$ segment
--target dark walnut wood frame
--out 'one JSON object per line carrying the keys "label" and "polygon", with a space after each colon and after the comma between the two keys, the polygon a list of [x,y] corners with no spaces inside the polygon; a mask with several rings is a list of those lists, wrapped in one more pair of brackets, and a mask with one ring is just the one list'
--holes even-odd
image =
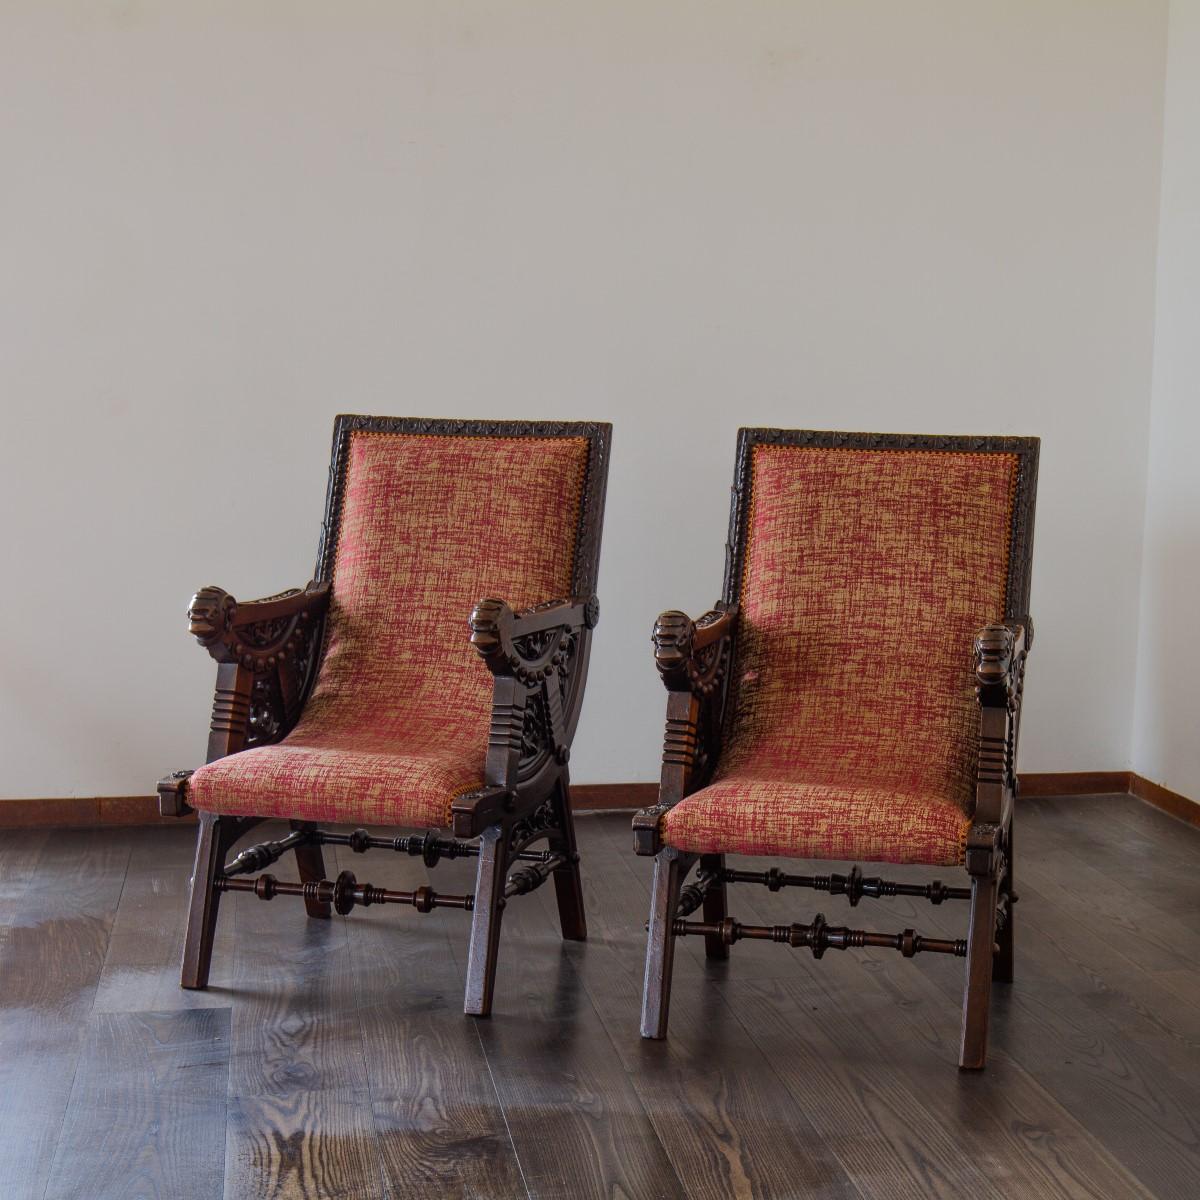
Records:
{"label": "dark walnut wood frame", "polygon": [[[708,959],[725,959],[734,942],[749,937],[809,948],[817,959],[827,950],[867,946],[894,948],[909,958],[919,952],[949,953],[967,958],[959,1066],[977,1070],[985,1065],[991,984],[1013,979],[1013,803],[1017,787],[1015,771],[1024,665],[1034,631],[1028,614],[1039,440],[1032,438],[898,435],[745,428],[739,434],[722,601],[695,622],[676,610],[660,615],[652,633],[656,663],[669,695],[658,804],[639,811],[633,820],[635,853],[655,857],[641,1025],[642,1037],[664,1038],[667,1030],[674,938],[702,934]],[[1011,518],[1007,597],[1003,620],[982,628],[974,639],[973,660],[979,711],[979,746],[974,806],[964,857],[970,887],[900,884],[852,870],[849,875],[788,875],[774,868],[760,873],[729,870],[721,854],[691,854],[663,845],[658,828],[667,809],[709,782],[720,756],[728,683],[736,656],[738,601],[747,541],[753,448],[762,444],[835,448],[1016,454],[1019,462]],[[727,884],[753,881],[770,887],[799,886],[847,896],[852,906],[863,896],[921,895],[933,902],[970,900],[967,938],[960,940],[928,939],[910,929],[891,935],[828,925],[820,912],[809,925],[745,926],[727,915]],[[684,879],[698,863],[696,881],[685,887]],[[972,646],[963,646],[964,662],[972,661]],[[700,923],[684,919],[702,907]]]}
{"label": "dark walnut wood frame", "polygon": [[[206,761],[281,740],[295,726],[319,669],[336,552],[351,433],[357,431],[455,437],[586,438],[589,448],[573,562],[572,594],[516,612],[502,599],[481,599],[469,616],[469,641],[493,675],[493,702],[482,788],[452,801],[452,838],[432,829],[422,836],[375,837],[364,830],[341,834],[295,820],[287,837],[251,847],[227,863],[229,850],[263,818],[201,813],[181,977],[183,988],[206,987],[220,897],[224,891],[252,891],[263,900],[287,894],[302,897],[309,917],[324,918],[362,905],[399,902],[426,913],[439,906],[473,912],[464,1011],[483,1017],[491,1010],[502,913],[507,899],[532,890],[553,877],[564,938],[584,940],[586,923],[569,794],[568,760],[586,682],[592,629],[599,619],[595,592],[612,426],[598,423],[435,420],[342,415],[336,419],[328,490],[315,579],[305,587],[243,604],[217,587],[201,588],[189,608],[190,631],[219,663]],[[408,893],[358,883],[351,871],[326,880],[322,844],[343,844],[358,852],[377,847],[420,856],[430,868],[443,857],[478,857],[477,887],[473,895],[447,896],[425,886]],[[179,771],[158,783],[160,810],[164,816],[187,814],[186,786],[191,771]],[[294,850],[300,881],[287,883],[267,874],[247,878]],[[489,534],[483,513],[479,537]],[[547,850],[529,849],[544,838]],[[464,654],[469,651],[464,612]]]}

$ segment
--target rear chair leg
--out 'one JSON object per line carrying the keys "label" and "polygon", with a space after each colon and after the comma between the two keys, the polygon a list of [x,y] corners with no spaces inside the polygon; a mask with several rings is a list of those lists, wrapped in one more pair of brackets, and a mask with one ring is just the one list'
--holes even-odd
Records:
{"label": "rear chair leg", "polygon": [[972,877],[972,891],[960,1051],[959,1069],[982,1069],[986,1062],[988,1027],[995,941],[995,919],[998,882],[994,874]]}
{"label": "rear chair leg", "polygon": [[483,832],[480,841],[480,851],[467,970],[464,1013],[482,1017],[490,1015],[494,988],[501,922],[505,902],[504,892],[507,874],[509,841],[509,831],[499,826],[493,826]]}
{"label": "rear chair leg", "polygon": [[[299,876],[302,883],[319,882],[326,878],[321,846],[315,842],[296,846],[295,852]],[[315,898],[305,897],[304,902],[308,918],[327,919],[331,916],[331,905]],[[306,822],[291,821],[291,829],[296,830],[305,828]]]}
{"label": "rear chair leg", "polygon": [[[725,868],[725,860],[723,855],[703,855],[700,861],[700,870],[716,873],[716,881],[706,891],[702,909],[703,919],[706,924],[717,924],[727,917],[727,905],[726,886],[721,874]],[[705,934],[705,953],[708,960],[725,961],[729,955],[729,947],[718,935]]]}
{"label": "rear chair leg", "polygon": [[681,855],[678,850],[668,847],[659,852],[656,858],[651,903],[645,969],[641,1029],[642,1038],[661,1039],[666,1037],[668,1020],[674,945],[673,927],[682,882],[695,857]]}
{"label": "rear chair leg", "polygon": [[999,933],[997,939],[998,946],[993,967],[993,980],[1011,984],[1014,976],[1014,918],[1013,887],[1014,874],[1013,851],[1013,826],[1016,822],[1011,822],[1008,831],[1005,869],[999,885],[999,894],[1007,898],[1006,922],[1004,927]]}
{"label": "rear chair leg", "polygon": [[554,872],[553,877],[563,939],[581,941],[586,940],[587,932],[578,852],[569,797],[569,787],[565,780],[556,789],[555,803],[558,831],[549,840],[550,848],[566,856],[569,866]]}
{"label": "rear chair leg", "polygon": [[200,812],[198,834],[181,971],[181,988],[195,990],[207,987],[220,895],[214,885],[216,875],[222,867],[229,842],[221,817],[209,812]]}

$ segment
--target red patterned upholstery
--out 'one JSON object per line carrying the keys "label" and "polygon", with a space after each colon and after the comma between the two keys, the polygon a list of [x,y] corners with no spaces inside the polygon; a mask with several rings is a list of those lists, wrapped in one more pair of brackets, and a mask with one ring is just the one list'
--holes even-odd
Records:
{"label": "red patterned upholstery", "polygon": [[324,656],[319,675],[296,728],[280,743],[226,757],[195,771],[188,785],[189,804],[219,813],[412,826],[449,825],[451,800],[482,785],[493,678],[469,644],[468,618],[476,600],[493,594],[519,608],[570,594],[576,532],[589,448],[586,438],[477,438],[357,432],[351,435]]}
{"label": "red patterned upholstery", "polygon": [[972,636],[981,626],[1004,617],[1011,509],[1018,459],[1010,454],[838,449],[758,445],[752,451],[751,498],[735,667],[723,754],[713,784],[676,805],[662,821],[665,842],[686,850],[931,863],[958,863],[972,800],[978,717],[973,688]]}

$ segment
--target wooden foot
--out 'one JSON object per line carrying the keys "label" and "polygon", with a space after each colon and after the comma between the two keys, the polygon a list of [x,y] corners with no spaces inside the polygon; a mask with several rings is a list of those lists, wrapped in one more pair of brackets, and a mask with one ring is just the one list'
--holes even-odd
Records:
{"label": "wooden foot", "polygon": [[674,946],[673,925],[682,881],[695,859],[672,848],[665,848],[656,856],[648,935],[641,1022],[642,1038],[661,1039],[666,1038],[668,1019]]}
{"label": "wooden foot", "polygon": [[986,1061],[990,1000],[993,969],[997,880],[994,875],[972,876],[972,894],[966,965],[966,974],[959,1069],[983,1069]]}
{"label": "wooden foot", "polygon": [[549,839],[550,848],[564,854],[570,867],[555,872],[553,878],[563,939],[581,941],[586,940],[587,930],[578,852],[569,797],[569,789],[565,780],[557,790],[555,802],[558,832]]}
{"label": "wooden foot", "polygon": [[[295,847],[295,852],[300,882],[318,882],[326,878],[322,850],[319,844],[311,843]],[[304,902],[308,918],[328,919],[332,913],[330,903],[306,897]],[[299,821],[291,821],[291,828],[295,830],[304,828],[306,823]]]}
{"label": "wooden foot", "polygon": [[[714,872],[718,878],[706,891],[702,910],[704,924],[718,924],[727,916],[726,895],[726,885],[721,876],[725,866],[724,855],[703,855],[700,861],[700,870]],[[729,955],[729,946],[717,935],[705,935],[705,955],[708,960],[726,960]]]}
{"label": "wooden foot", "polygon": [[220,817],[208,812],[200,812],[199,826],[181,971],[181,988],[197,990],[207,986],[220,893],[214,888],[214,880],[223,863],[228,843]]}
{"label": "wooden foot", "polygon": [[505,900],[504,893],[507,871],[509,832],[499,826],[492,826],[481,835],[479,860],[467,970],[464,1010],[467,1015],[488,1016],[491,1010],[499,945],[499,937]]}

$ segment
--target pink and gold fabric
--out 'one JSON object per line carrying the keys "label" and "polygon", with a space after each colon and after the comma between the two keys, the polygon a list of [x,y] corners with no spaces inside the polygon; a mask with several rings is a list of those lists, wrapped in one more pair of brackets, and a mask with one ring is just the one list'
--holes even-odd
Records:
{"label": "pink and gold fabric", "polygon": [[1010,524],[1018,458],[1011,454],[809,448],[759,444],[752,449],[751,489],[735,668],[722,758],[712,784],[671,808],[662,821],[665,841],[684,850],[945,864],[960,862],[972,803],[978,715],[973,688],[973,636],[981,626],[1005,616]]}
{"label": "pink and gold fabric", "polygon": [[418,826],[446,826],[453,798],[482,785],[493,677],[469,644],[468,617],[477,599],[497,595],[517,609],[571,593],[574,550],[589,449],[586,438],[460,437],[355,431],[351,432],[323,661],[298,724],[282,742],[222,758],[194,772],[187,795],[192,806],[228,814]]}

